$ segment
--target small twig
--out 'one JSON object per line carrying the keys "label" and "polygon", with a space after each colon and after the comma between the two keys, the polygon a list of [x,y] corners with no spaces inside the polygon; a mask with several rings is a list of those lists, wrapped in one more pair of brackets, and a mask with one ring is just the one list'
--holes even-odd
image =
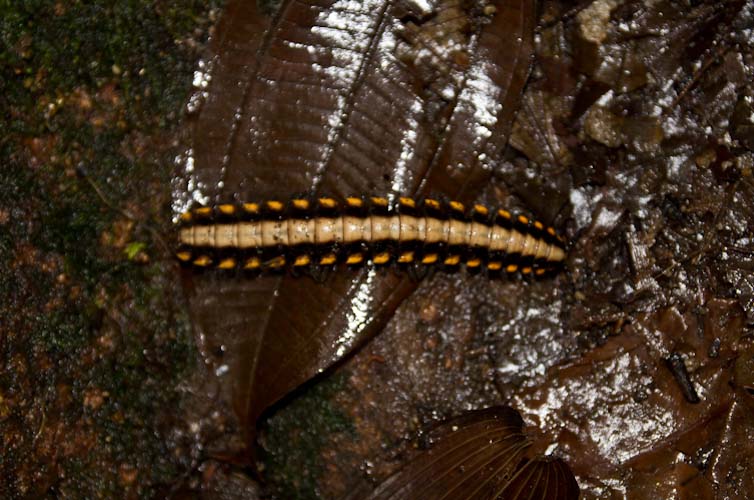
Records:
{"label": "small twig", "polygon": [[33,441],[35,444],[37,440],[41,435],[45,427],[46,421],[46,413],[43,408],[42,416],[42,420],[41,420],[39,428],[33,439]]}
{"label": "small twig", "polygon": [[77,174],[89,184],[104,204],[113,211],[118,212],[131,221],[138,222],[136,217],[125,209],[113,205],[106,197],[100,188],[91,178],[86,170],[83,166],[78,166],[76,169]]}
{"label": "small twig", "polygon": [[683,357],[677,352],[673,352],[665,361],[674,378],[679,386],[685,399],[692,404],[696,404],[700,402],[700,399],[690,377]]}
{"label": "small twig", "polygon": [[110,202],[96,182],[89,176],[87,170],[82,166],[78,166],[76,169],[77,174],[85,180],[90,185],[104,205],[111,210],[120,214],[127,219],[145,228],[151,233],[153,237],[167,254],[171,254],[170,246],[167,243],[160,232],[149,224],[139,220],[136,216],[125,209],[117,206]]}
{"label": "small twig", "polygon": [[721,204],[720,208],[715,215],[711,225],[711,229],[706,231],[703,240],[697,249],[685,258],[679,261],[675,261],[664,269],[652,275],[652,279],[656,279],[664,275],[679,265],[687,263],[703,254],[707,252],[710,242],[711,236],[718,224],[722,216],[727,210],[724,210],[730,203],[738,185],[738,180],[735,183],[731,185],[725,199]]}
{"label": "small twig", "polygon": [[672,110],[683,100],[690,90],[694,88],[704,74],[710,67],[714,63],[730,49],[726,46],[721,46],[714,55],[709,57],[702,67],[697,71],[692,79],[681,91],[666,110]]}

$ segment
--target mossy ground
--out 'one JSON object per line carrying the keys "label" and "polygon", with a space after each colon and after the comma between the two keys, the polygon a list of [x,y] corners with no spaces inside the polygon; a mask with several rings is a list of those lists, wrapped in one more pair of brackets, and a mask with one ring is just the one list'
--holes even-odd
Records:
{"label": "mossy ground", "polygon": [[312,386],[267,420],[263,425],[261,442],[263,450],[262,459],[265,477],[270,486],[271,492],[276,498],[297,499],[314,499],[322,497],[321,484],[325,480],[326,470],[320,456],[336,449],[338,439],[354,439],[355,429],[350,417],[344,413],[336,402],[338,395],[347,387],[348,383],[344,376],[336,375]]}
{"label": "mossy ground", "polygon": [[186,462],[169,439],[171,415],[167,412],[180,396],[175,386],[195,360],[193,343],[180,303],[180,293],[164,236],[170,234],[170,178],[173,172],[171,143],[190,89],[194,61],[222,0],[207,2],[191,0],[103,2],[1,1],[0,8],[0,284],[0,494],[2,498],[41,497],[149,497],[185,472]]}

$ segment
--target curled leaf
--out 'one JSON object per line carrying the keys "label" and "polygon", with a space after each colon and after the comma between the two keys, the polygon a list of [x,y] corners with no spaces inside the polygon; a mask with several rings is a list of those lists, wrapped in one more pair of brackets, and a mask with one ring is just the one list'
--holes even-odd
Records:
{"label": "curled leaf", "polygon": [[543,457],[531,457],[529,453],[532,442],[523,431],[523,421],[518,412],[509,407],[495,407],[463,415],[439,426],[429,434],[430,447],[397,473],[390,477],[371,494],[370,499],[548,499],[578,499],[579,488],[569,468],[562,460]]}

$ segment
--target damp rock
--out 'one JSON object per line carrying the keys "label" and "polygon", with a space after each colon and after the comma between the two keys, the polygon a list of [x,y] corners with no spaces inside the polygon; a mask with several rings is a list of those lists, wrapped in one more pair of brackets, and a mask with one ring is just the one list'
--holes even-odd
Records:
{"label": "damp rock", "polygon": [[618,0],[597,0],[584,9],[580,11],[576,18],[579,25],[579,35],[585,40],[598,45],[604,41],[608,33],[610,17],[612,12],[620,3]]}
{"label": "damp rock", "polygon": [[623,140],[622,127],[624,122],[623,118],[614,114],[607,109],[600,106],[594,106],[586,113],[584,124],[584,130],[587,135],[594,140],[604,145],[615,149],[621,145]]}

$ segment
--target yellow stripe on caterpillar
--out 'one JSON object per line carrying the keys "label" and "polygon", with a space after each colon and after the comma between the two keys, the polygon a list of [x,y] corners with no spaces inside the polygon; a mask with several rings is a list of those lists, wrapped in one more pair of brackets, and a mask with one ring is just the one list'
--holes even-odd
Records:
{"label": "yellow stripe on caterpillar", "polygon": [[407,251],[402,253],[401,254],[397,259],[398,263],[408,263],[413,261],[414,257],[414,253],[411,251]]}
{"label": "yellow stripe on caterpillar", "polygon": [[356,253],[349,255],[346,260],[346,264],[351,265],[353,265],[361,263],[364,259],[363,254],[359,253]]}
{"label": "yellow stripe on caterpillar", "polygon": [[414,208],[415,206],[415,202],[413,199],[405,197],[400,197],[399,200],[400,204],[409,207]]}
{"label": "yellow stripe on caterpillar", "polygon": [[462,203],[455,201],[450,201],[449,203],[449,207],[453,210],[460,212],[462,212],[466,209]]}
{"label": "yellow stripe on caterpillar", "polygon": [[205,267],[211,265],[212,261],[212,260],[209,256],[205,255],[202,255],[193,260],[193,264],[200,267]]}
{"label": "yellow stripe on caterpillar", "polygon": [[331,265],[336,263],[337,259],[337,257],[333,254],[329,254],[320,258],[319,264],[324,265]]}
{"label": "yellow stripe on caterpillar", "polygon": [[[485,267],[491,271],[504,270],[510,273],[519,272],[541,276],[567,257],[563,238],[550,227],[537,220],[502,209],[490,210],[485,205],[475,204],[465,213],[463,203],[456,201],[441,203],[434,199],[415,200],[409,197],[399,197],[392,206],[386,197],[350,197],[344,199],[344,206],[340,208],[335,198],[319,197],[314,204],[304,198],[293,198],[286,203],[276,200],[238,204],[225,203],[210,207],[196,207],[180,217],[178,260],[200,267],[258,269],[278,269],[284,266],[301,267],[316,265],[335,266],[339,261],[351,266],[368,262],[376,266],[393,262],[405,264],[417,261],[425,265],[443,264],[447,266],[456,266],[463,263],[469,268]],[[517,264],[508,264],[506,255],[526,259],[527,265],[520,269]],[[365,207],[363,211],[349,211],[349,207]],[[238,216],[229,222],[223,215]],[[297,210],[285,212],[286,205]],[[228,251],[240,253],[228,257]],[[401,207],[413,208],[407,213]],[[276,257],[260,260],[271,254]],[[256,252],[250,258],[246,252]],[[260,211],[261,206],[270,211]],[[513,226],[506,221],[516,221]]]}
{"label": "yellow stripe on caterpillar", "polygon": [[251,257],[245,261],[243,268],[248,270],[252,270],[257,269],[261,266],[261,262],[259,258],[257,257]]}
{"label": "yellow stripe on caterpillar", "polygon": [[271,259],[264,264],[269,267],[274,269],[276,268],[280,268],[284,266],[285,266],[286,262],[285,256],[280,255],[275,257]]}
{"label": "yellow stripe on caterpillar", "polygon": [[423,256],[422,260],[422,264],[433,264],[438,261],[439,255],[435,253],[431,253],[433,254],[428,254]]}
{"label": "yellow stripe on caterpillar", "polygon": [[236,267],[236,263],[235,259],[231,258],[226,258],[219,262],[217,266],[218,269],[232,269]]}
{"label": "yellow stripe on caterpillar", "polygon": [[307,255],[299,255],[294,261],[293,266],[295,267],[299,267],[309,265],[311,262],[311,258]]}
{"label": "yellow stripe on caterpillar", "polygon": [[374,264],[380,265],[388,263],[390,259],[390,254],[387,252],[382,252],[376,255],[375,255],[373,259],[372,259]]}
{"label": "yellow stripe on caterpillar", "polygon": [[460,260],[460,256],[458,255],[452,255],[445,258],[444,263],[446,265],[453,266],[459,264]]}

